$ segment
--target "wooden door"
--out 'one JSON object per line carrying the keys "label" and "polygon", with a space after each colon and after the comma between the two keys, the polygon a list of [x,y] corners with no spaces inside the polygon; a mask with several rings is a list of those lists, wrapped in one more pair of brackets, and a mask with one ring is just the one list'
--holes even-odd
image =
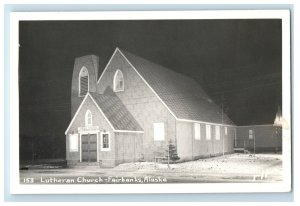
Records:
{"label": "wooden door", "polygon": [[96,162],[97,160],[97,135],[95,134],[86,134],[81,136],[82,146],[82,162]]}

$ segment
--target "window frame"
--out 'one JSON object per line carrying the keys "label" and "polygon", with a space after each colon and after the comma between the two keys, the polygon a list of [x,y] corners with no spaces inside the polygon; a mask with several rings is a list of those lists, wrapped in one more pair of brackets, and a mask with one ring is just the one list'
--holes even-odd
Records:
{"label": "window frame", "polygon": [[197,140],[201,140],[201,124],[199,123],[194,123],[194,139]]}
{"label": "window frame", "polygon": [[[84,97],[88,92],[89,94],[89,74],[88,69],[84,66],[83,66],[80,71],[79,74],[78,82],[79,80],[78,87],[79,87],[78,92],[78,96],[80,97]],[[86,74],[88,80],[87,85],[88,85],[87,92],[86,94],[82,95],[81,94],[81,77],[85,77],[86,76],[81,76],[84,70],[87,72],[87,76]]]}
{"label": "window frame", "polygon": [[[89,127],[93,126],[93,116],[90,110],[87,110],[85,116],[85,127]],[[90,120],[90,125],[89,122],[89,118]]]}
{"label": "window frame", "polygon": [[220,131],[220,127],[221,126],[217,125],[215,127],[215,138],[216,140],[220,140],[221,136],[220,132],[221,130]]}
{"label": "window frame", "polygon": [[[157,123],[153,123],[153,137],[154,141],[164,141],[165,139],[165,131],[164,122],[155,122]],[[162,131],[157,131],[158,129],[162,129],[163,135],[162,133],[162,138],[157,138],[157,132],[161,132]],[[157,128],[158,126],[162,126],[162,128]]]}
{"label": "window frame", "polygon": [[253,129],[249,129],[249,133],[248,131],[249,136],[249,140],[255,139],[254,138],[254,130]]}
{"label": "window frame", "polygon": [[[114,75],[113,84],[113,91],[116,92],[120,92],[124,91],[125,87],[124,78],[123,72],[119,69],[117,70],[116,71]],[[122,88],[120,89],[117,88],[117,84],[116,83],[118,74],[120,74],[122,77],[123,82],[122,84]]]}
{"label": "window frame", "polygon": [[[206,124],[206,140],[211,140],[211,125],[210,124]],[[209,128],[209,129],[208,130],[208,128]],[[208,131],[209,131],[209,132],[208,133]]]}
{"label": "window frame", "polygon": [[[111,149],[111,143],[110,132],[106,131],[108,132],[101,132],[100,136],[101,138],[101,142],[100,140],[101,148],[100,146],[102,152],[103,151],[110,151]],[[104,148],[103,145],[103,139],[104,135],[108,134],[106,135],[108,135],[108,148]]]}
{"label": "window frame", "polygon": [[[76,134],[69,134],[69,152],[78,152],[79,150],[79,145],[78,138],[79,140],[79,135],[75,133]],[[75,136],[77,141],[74,140],[76,147],[76,148],[71,147],[71,145],[74,145],[70,143],[74,141],[70,139],[72,139],[72,137],[73,139]]]}

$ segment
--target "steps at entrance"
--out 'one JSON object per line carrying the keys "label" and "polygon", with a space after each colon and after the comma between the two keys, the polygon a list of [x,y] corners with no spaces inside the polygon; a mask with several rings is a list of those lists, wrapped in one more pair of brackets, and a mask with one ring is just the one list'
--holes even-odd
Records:
{"label": "steps at entrance", "polygon": [[234,152],[237,153],[244,153],[244,148],[234,148]]}
{"label": "steps at entrance", "polygon": [[237,153],[244,153],[249,154],[250,153],[249,150],[248,150],[244,148],[234,148],[234,152]]}

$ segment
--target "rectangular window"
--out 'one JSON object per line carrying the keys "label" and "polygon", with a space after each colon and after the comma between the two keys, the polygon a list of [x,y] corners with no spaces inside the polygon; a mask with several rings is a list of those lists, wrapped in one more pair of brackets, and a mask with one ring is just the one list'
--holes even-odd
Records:
{"label": "rectangular window", "polygon": [[101,135],[101,151],[110,151],[110,136],[108,132],[102,132]]}
{"label": "rectangular window", "polygon": [[215,126],[215,136],[216,140],[220,140],[220,126]]}
{"label": "rectangular window", "polygon": [[194,123],[194,132],[195,140],[200,140],[201,138],[200,124],[198,123]]}
{"label": "rectangular window", "polygon": [[206,139],[209,140],[211,139],[211,125],[206,125]]}
{"label": "rectangular window", "polygon": [[225,127],[225,135],[227,135],[228,134],[227,127]]}
{"label": "rectangular window", "polygon": [[78,134],[70,134],[69,137],[69,151],[72,152],[78,152]]}
{"label": "rectangular window", "polygon": [[249,130],[249,139],[253,139],[254,133],[253,135],[253,130]]}
{"label": "rectangular window", "polygon": [[164,123],[153,123],[154,133],[154,140],[160,141],[164,140]]}

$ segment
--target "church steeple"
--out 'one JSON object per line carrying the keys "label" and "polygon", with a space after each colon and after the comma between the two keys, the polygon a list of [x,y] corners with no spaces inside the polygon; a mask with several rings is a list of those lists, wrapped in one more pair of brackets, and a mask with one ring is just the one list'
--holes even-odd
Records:
{"label": "church steeple", "polygon": [[99,63],[99,59],[97,56],[93,55],[86,55],[88,56],[79,57],[75,59],[75,60],[72,79],[71,100],[71,117],[73,117],[85,95],[89,92],[97,92],[97,80]]}
{"label": "church steeple", "polygon": [[274,126],[282,126],[282,114],[280,106],[278,106],[278,108],[275,118],[274,122]]}

